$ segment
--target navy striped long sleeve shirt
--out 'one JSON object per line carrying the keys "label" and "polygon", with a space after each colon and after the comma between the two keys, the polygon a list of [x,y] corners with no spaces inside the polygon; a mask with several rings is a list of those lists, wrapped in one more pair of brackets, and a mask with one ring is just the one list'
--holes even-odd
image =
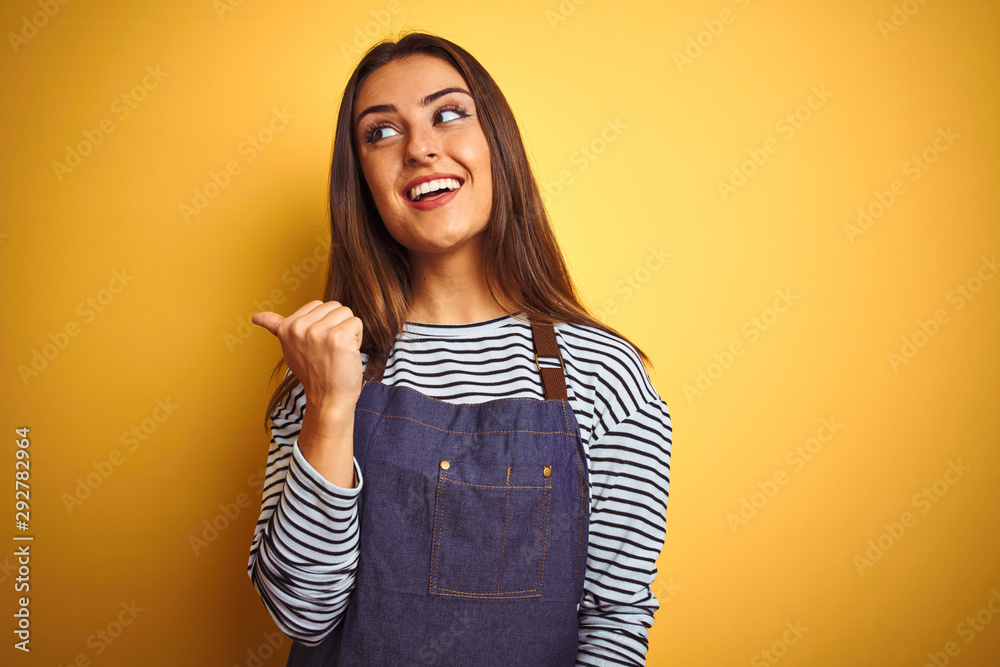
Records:
{"label": "navy striped long sleeve shirt", "polygon": [[[636,351],[622,339],[588,325],[555,324],[555,332],[566,370],[568,399],[579,424],[590,477],[590,532],[584,594],[580,608],[578,666],[645,665],[648,635],[658,603],[651,587],[665,536],[665,517],[669,488],[672,427],[668,407],[655,391]],[[302,455],[297,443],[306,403],[302,385],[298,383],[271,415],[271,440],[260,514],[251,544],[247,573],[277,625],[286,635],[308,645],[318,644],[342,619],[355,581],[359,552],[358,497],[365,482],[355,459],[356,488],[339,487],[321,476]],[[500,398],[545,398],[540,376],[535,364],[530,324],[506,315],[481,322],[453,325],[407,322],[387,361],[382,383],[409,387],[445,402],[472,404]]]}

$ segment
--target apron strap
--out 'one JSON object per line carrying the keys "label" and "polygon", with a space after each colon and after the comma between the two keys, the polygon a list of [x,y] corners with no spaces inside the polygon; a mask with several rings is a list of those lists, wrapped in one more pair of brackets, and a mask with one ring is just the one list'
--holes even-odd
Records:
{"label": "apron strap", "polygon": [[[539,322],[532,320],[531,324],[533,340],[535,348],[535,362],[541,374],[546,399],[567,400],[567,395],[564,364],[557,344],[553,323]],[[559,367],[541,367],[538,362],[539,357],[557,358],[559,362]]]}
{"label": "apron strap", "polygon": [[[540,372],[546,400],[567,400],[567,395],[565,373],[565,367],[558,347],[553,324],[531,320],[531,327],[535,353],[535,363]],[[382,355],[374,355],[366,362],[365,377],[368,381],[381,382],[387,360]],[[546,357],[559,360],[559,367],[549,366],[543,367],[538,364],[539,357]]]}

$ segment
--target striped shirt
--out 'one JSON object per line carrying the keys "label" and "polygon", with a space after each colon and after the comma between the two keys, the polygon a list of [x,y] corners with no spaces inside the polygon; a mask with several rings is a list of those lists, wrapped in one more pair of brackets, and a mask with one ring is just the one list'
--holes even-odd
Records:
{"label": "striped shirt", "polygon": [[[659,604],[651,589],[665,536],[665,514],[668,500],[672,426],[666,403],[658,396],[636,351],[621,338],[587,325],[557,323],[554,328],[566,371],[568,399],[579,424],[590,479],[590,533],[584,593],[579,611],[579,647],[577,665],[645,665],[648,637]],[[297,443],[306,401],[301,383],[271,414],[271,440],[260,516],[253,536],[247,574],[281,631],[305,645],[317,645],[343,617],[355,579],[359,555],[358,498],[364,483],[356,458],[357,487],[348,490],[325,479],[304,458]],[[475,404],[499,398],[545,398],[535,359],[530,324],[507,315],[480,322],[454,325],[407,322],[386,363],[383,384],[409,387],[437,399],[458,404]]]}

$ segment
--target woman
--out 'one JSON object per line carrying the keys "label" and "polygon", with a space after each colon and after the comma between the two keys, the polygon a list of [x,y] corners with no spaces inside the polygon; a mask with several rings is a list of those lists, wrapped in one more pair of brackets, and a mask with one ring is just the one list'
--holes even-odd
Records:
{"label": "woman", "polygon": [[266,410],[272,434],[262,508],[251,547],[248,574],[279,628],[294,640],[288,665],[606,665],[643,665],[657,601],[650,588],[664,539],[671,442],[671,418],[642,365],[646,355],[587,313],[578,300],[548,220],[511,110],[492,78],[470,54],[448,40],[416,32],[371,48],[346,85],[339,112],[330,183],[332,246],[324,301],[311,301],[289,316],[260,312],[252,320],[279,338],[288,370]]}

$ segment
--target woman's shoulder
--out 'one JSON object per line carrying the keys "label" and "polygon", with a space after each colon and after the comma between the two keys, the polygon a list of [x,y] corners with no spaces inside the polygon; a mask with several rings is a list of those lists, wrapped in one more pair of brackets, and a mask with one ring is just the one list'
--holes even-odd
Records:
{"label": "woman's shoulder", "polygon": [[649,403],[661,400],[635,347],[621,335],[588,324],[564,323],[555,326],[558,341],[571,377],[579,386],[578,392],[582,399],[592,404],[596,413],[612,414],[618,417],[622,417]]}
{"label": "woman's shoulder", "polygon": [[669,415],[666,405],[652,384],[638,351],[622,335],[587,324],[564,323],[555,325],[557,337],[567,370],[567,380],[572,387],[582,434],[588,443],[602,437],[609,431],[622,428],[621,423],[628,421],[631,425],[624,430],[638,432],[665,432],[664,424],[668,423]]}
{"label": "woman's shoulder", "polygon": [[630,378],[638,382],[649,383],[649,376],[636,348],[620,334],[603,330],[590,324],[570,323],[557,323],[554,329],[564,355],[572,358],[580,364],[588,365],[592,370]]}

